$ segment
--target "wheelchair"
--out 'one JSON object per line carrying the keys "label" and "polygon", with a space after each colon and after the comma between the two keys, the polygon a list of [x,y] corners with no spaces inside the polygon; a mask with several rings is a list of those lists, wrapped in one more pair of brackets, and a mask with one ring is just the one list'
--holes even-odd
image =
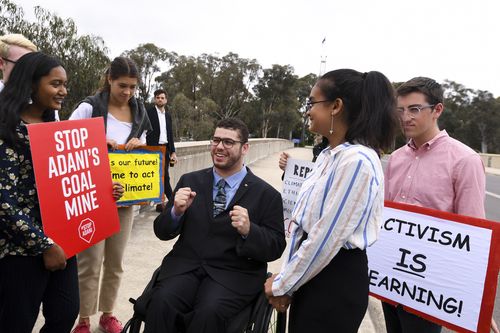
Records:
{"label": "wheelchair", "polygon": [[[286,333],[286,312],[277,312],[269,303],[263,291],[256,298],[254,302],[250,304],[235,317],[230,322],[228,326],[227,333]],[[136,299],[130,298],[129,301],[133,304],[134,314],[123,327],[122,333],[140,333],[145,319],[148,304],[152,294],[154,284],[159,274],[160,268],[156,268],[151,279],[140,296]],[[268,276],[272,275],[268,272]]]}

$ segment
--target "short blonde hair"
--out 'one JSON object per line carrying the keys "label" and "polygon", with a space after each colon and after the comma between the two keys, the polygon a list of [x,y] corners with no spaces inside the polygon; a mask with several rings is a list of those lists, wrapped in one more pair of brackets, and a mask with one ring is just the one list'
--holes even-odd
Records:
{"label": "short blonde hair", "polygon": [[0,36],[0,57],[9,58],[9,50],[11,46],[17,46],[31,51],[35,53],[38,49],[31,41],[21,34],[9,34]]}

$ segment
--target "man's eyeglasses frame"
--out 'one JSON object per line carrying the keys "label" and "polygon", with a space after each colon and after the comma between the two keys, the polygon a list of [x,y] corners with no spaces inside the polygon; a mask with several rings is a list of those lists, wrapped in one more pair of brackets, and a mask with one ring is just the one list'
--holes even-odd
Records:
{"label": "man's eyeglasses frame", "polygon": [[212,137],[212,138],[210,141],[210,145],[216,147],[222,142],[223,147],[227,149],[233,148],[234,144],[239,143],[243,144],[246,143],[246,142],[234,140],[229,138]]}
{"label": "man's eyeglasses frame", "polygon": [[410,117],[415,117],[419,115],[423,109],[429,108],[433,108],[437,105],[435,104],[431,104],[427,105],[412,105],[406,108],[402,107],[397,107],[396,110],[399,116],[403,116],[405,112],[409,112]]}

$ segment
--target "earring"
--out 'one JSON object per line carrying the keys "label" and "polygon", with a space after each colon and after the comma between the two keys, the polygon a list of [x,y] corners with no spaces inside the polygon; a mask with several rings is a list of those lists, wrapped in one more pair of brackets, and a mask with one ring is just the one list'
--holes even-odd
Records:
{"label": "earring", "polygon": [[333,114],[331,114],[331,123],[329,133],[332,134],[333,134]]}

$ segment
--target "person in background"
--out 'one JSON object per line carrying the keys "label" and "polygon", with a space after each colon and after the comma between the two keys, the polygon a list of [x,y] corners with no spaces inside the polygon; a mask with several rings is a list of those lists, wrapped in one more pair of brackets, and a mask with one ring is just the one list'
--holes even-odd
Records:
{"label": "person in background", "polygon": [[[80,292],[80,314],[79,323],[72,332],[77,333],[90,333],[90,317],[96,313],[98,307],[102,314],[99,321],[99,328],[106,333],[120,333],[123,326],[113,314],[115,304],[123,272],[123,255],[131,232],[133,220],[133,206],[117,208],[120,222],[120,232],[78,254],[78,272]],[[103,87],[95,95],[85,98],[72,114],[70,119],[85,119],[93,117],[104,117],[108,147],[115,149],[121,144],[125,145],[125,150],[129,151],[145,145],[146,141],[146,131],[150,130],[151,126],[144,107],[134,96],[139,78],[139,72],[136,65],[131,59],[123,57],[117,57],[111,63],[106,73]],[[99,282],[102,268],[102,280]]]}
{"label": "person in background", "polygon": [[[485,171],[480,156],[466,145],[450,137],[445,130],[439,130],[438,120],[444,110],[444,91],[441,85],[431,78],[423,77],[416,77],[400,85],[397,90],[397,110],[402,130],[409,143],[390,154],[385,176],[385,200],[405,203],[452,213],[480,218],[485,218]],[[383,302],[383,310],[388,333],[436,333],[441,332],[441,326],[406,311],[400,305],[396,306]],[[497,333],[496,324],[492,320],[492,328]]]}
{"label": "person in background", "polygon": [[379,149],[391,146],[397,125],[394,93],[391,83],[383,74],[375,71],[363,73],[350,69],[340,69],[325,73],[312,88],[307,106],[307,114],[310,121],[309,130],[328,139],[328,147],[321,152],[316,161],[313,170],[301,187],[291,219],[295,226],[292,232],[291,247],[279,273],[268,279],[265,284],[265,292],[273,306],[279,311],[285,311],[290,303],[289,332],[331,332],[356,333],[367,310],[369,285],[366,248],[376,241],[382,220],[384,184],[383,170],[378,154]]}
{"label": "person in background", "polygon": [[[313,155],[312,162],[315,162],[320,153],[326,148],[328,147],[328,138],[324,137],[320,135],[315,135],[314,141],[314,145],[312,149]],[[287,162],[290,157],[290,154],[286,152],[282,152],[280,155],[279,163],[278,164],[280,168],[285,172],[286,168]],[[284,178],[284,174],[283,173],[282,178],[283,179]]]}
{"label": "person in background", "polygon": [[0,81],[0,92],[4,86],[7,82],[11,73],[19,58],[26,54],[30,52],[36,52],[37,48],[34,44],[21,34],[9,34],[0,36],[0,70],[2,73],[2,81]]}
{"label": "person in background", "polygon": [[164,197],[167,199],[161,204],[157,205],[156,210],[161,212],[166,201],[172,200],[172,189],[170,184],[169,169],[170,163],[177,164],[177,158],[175,150],[172,127],[172,118],[166,107],[167,101],[167,95],[166,91],[162,89],[159,89],[154,92],[154,105],[146,110],[152,126],[152,130],[148,131],[146,139],[149,146],[165,146],[166,150],[165,156],[164,175]]}

